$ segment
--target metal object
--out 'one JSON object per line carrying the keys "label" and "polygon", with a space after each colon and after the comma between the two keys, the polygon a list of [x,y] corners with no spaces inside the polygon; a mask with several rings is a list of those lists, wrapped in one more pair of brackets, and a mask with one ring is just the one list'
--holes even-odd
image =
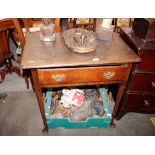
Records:
{"label": "metal object", "polygon": [[150,106],[150,102],[148,100],[144,100],[144,106]]}
{"label": "metal object", "polygon": [[153,82],[151,83],[152,87],[155,87],[155,82]]}
{"label": "metal object", "polygon": [[61,81],[64,77],[64,74],[55,74],[57,75],[52,75],[52,78],[57,81]]}
{"label": "metal object", "polygon": [[107,79],[111,79],[115,74],[115,72],[106,72],[102,75]]}

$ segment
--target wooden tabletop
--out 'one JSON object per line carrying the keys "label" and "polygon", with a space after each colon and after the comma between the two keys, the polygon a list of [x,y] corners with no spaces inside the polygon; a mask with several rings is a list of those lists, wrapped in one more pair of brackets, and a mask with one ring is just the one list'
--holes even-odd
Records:
{"label": "wooden tabletop", "polygon": [[35,33],[30,33],[28,37],[27,38],[24,50],[22,56],[21,66],[23,69],[42,68],[49,68],[64,67],[68,67],[89,66],[109,65],[114,64],[121,64],[128,63],[139,62],[140,60],[139,56],[134,53],[128,46],[119,36],[120,35],[115,33],[114,32],[112,44],[106,41],[97,41],[97,48],[95,51],[88,53],[83,54],[77,53],[71,50],[65,45],[62,33],[56,33],[56,41],[52,43],[53,42],[44,42],[40,40],[40,32],[33,32]]}

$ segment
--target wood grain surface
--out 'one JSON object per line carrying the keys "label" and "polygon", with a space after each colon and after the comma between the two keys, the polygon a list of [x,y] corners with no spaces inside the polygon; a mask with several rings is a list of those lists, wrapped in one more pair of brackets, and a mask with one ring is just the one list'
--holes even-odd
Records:
{"label": "wood grain surface", "polygon": [[56,33],[56,41],[54,42],[42,42],[40,39],[40,34],[41,33],[37,32],[36,33],[32,33],[28,36],[26,41],[25,46],[22,57],[21,67],[24,69],[37,68],[59,67],[68,67],[73,66],[71,67],[86,66],[94,66],[103,65],[116,64],[120,64],[138,62],[140,61],[140,58],[134,53],[132,49],[128,47],[126,43],[120,38],[118,34],[114,34],[112,43],[104,41],[97,41],[97,47],[95,51],[90,53],[83,54],[74,52],[67,47],[62,36],[62,33]]}

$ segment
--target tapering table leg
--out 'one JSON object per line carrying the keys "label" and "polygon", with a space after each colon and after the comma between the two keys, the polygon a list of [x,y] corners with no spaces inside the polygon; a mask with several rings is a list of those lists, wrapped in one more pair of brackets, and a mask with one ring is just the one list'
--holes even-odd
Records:
{"label": "tapering table leg", "polygon": [[44,125],[44,127],[42,131],[43,133],[48,132],[48,128],[46,120],[45,112],[44,108],[44,104],[42,95],[42,91],[40,86],[39,83],[37,70],[33,69],[35,70],[30,71],[32,72],[32,76],[34,87],[34,88],[38,102],[39,107],[43,121]]}
{"label": "tapering table leg", "polygon": [[125,89],[126,88],[128,79],[132,68],[133,64],[128,64],[128,68],[126,74],[124,76],[124,81],[122,81],[119,85],[119,87],[116,100],[112,115],[112,120],[110,124],[110,125],[113,129],[115,126],[114,120],[116,116],[118,109],[119,106]]}

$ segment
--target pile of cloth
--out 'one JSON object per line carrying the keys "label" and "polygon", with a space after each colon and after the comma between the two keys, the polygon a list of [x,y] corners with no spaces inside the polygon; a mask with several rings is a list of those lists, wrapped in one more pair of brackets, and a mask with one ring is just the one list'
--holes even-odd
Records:
{"label": "pile of cloth", "polygon": [[72,89],[63,89],[52,92],[52,100],[50,114],[51,112],[51,118],[67,118],[71,121],[85,121],[89,118],[104,117],[105,112],[104,109],[102,98],[98,89],[97,88],[79,89],[74,88]]}

